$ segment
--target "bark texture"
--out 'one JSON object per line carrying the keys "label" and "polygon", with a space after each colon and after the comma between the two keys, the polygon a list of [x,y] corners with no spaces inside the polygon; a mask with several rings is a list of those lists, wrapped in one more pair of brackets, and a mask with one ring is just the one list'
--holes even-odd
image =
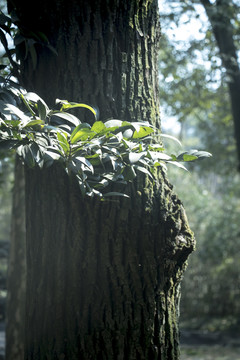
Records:
{"label": "bark texture", "polygon": [[[73,179],[69,179],[60,167],[56,166],[47,169],[26,170],[27,256],[27,302],[25,360],[54,359],[142,359],[175,360],[179,358],[178,341],[178,317],[179,285],[186,261],[194,246],[194,240],[188,225],[182,204],[174,194],[164,174],[159,174],[159,181],[155,184],[141,178],[127,188],[132,199],[104,203],[94,199],[82,199],[78,186]],[[43,31],[57,51],[57,56],[46,47],[39,44],[34,47],[37,53],[37,62],[35,66],[31,54],[21,64],[21,81],[27,89],[37,92],[51,104],[56,97],[86,103],[99,106],[101,119],[116,117],[127,121],[146,120],[160,126],[157,81],[157,50],[159,34],[157,1],[86,1],[44,0],[39,4],[36,17],[26,15],[36,6],[28,0],[14,1],[22,31]],[[83,114],[79,114],[85,120],[94,121]]]}
{"label": "bark texture", "polygon": [[[20,27],[24,24],[23,33],[27,35],[31,31],[36,32],[41,31],[47,36],[51,44],[57,51],[57,56],[45,46],[37,45],[33,46],[38,55],[35,69],[29,47],[29,57],[22,62],[22,76],[21,81],[25,87],[37,92],[52,104],[55,102],[56,96],[69,99],[73,101],[83,101],[99,107],[101,119],[114,118],[122,118],[135,121],[144,119],[159,124],[157,63],[156,61],[160,32],[156,1],[91,1],[91,4],[86,1],[66,0],[51,1],[43,0],[38,8],[38,17],[28,16],[32,9],[34,14],[35,5],[31,1],[25,0],[24,2],[15,0],[20,21]],[[19,56],[26,54],[26,47],[22,44],[18,48]],[[94,119],[88,118],[90,122]]]}
{"label": "bark texture", "polygon": [[25,191],[24,168],[19,159],[17,157],[15,164],[15,184],[13,190],[13,199],[11,231],[9,260],[8,269],[8,278],[7,285],[8,293],[7,304],[6,345],[6,360],[22,360],[24,356],[25,309],[26,281],[26,240],[25,217]]}
{"label": "bark texture", "polygon": [[77,184],[62,174],[62,168],[55,167],[44,171],[27,170],[27,213],[37,214],[27,218],[27,261],[28,265],[27,288],[27,359],[178,359],[178,337],[177,316],[178,288],[184,268],[184,263],[193,247],[192,235],[187,225],[184,211],[180,202],[173,193],[168,183],[163,181],[152,191],[147,184],[135,193],[136,187],[130,189],[131,200],[124,200],[119,203],[111,202],[103,203],[97,200],[82,199]]}

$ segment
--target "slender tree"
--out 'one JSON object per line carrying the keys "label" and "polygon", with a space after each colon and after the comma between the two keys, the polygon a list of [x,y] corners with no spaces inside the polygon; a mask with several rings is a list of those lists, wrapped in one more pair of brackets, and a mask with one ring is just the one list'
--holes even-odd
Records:
{"label": "slender tree", "polygon": [[240,171],[240,104],[239,100],[240,86],[240,70],[238,60],[237,49],[234,42],[234,30],[232,22],[232,16],[233,2],[228,0],[217,0],[214,5],[208,0],[200,0],[205,9],[212,27],[213,33],[218,46],[222,63],[226,70],[228,75],[228,85],[231,102],[234,125],[238,159],[239,164],[238,167]]}
{"label": "slender tree", "polygon": [[[26,191],[26,232],[27,274],[25,340],[25,359],[165,359],[179,359],[178,318],[179,286],[188,256],[194,248],[194,240],[188,225],[183,206],[174,193],[163,172],[159,173],[158,181],[154,184],[147,178],[139,178],[127,188],[131,198],[106,203],[96,199],[82,198],[78,184],[71,180],[58,165],[47,169],[25,169]],[[101,119],[118,118],[130,121],[147,120],[159,127],[157,60],[159,29],[157,1],[125,1],[43,0],[37,5],[28,0],[11,0],[8,7],[18,16],[19,33],[17,50],[20,61],[20,83],[28,89],[36,92],[50,104],[54,104],[55,97],[98,105]],[[83,114],[78,114],[87,121],[94,121]]]}

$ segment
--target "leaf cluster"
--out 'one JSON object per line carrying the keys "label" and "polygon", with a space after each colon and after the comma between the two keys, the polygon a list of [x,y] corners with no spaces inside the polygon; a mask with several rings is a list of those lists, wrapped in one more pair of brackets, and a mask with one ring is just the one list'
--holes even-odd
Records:
{"label": "leaf cluster", "polygon": [[[0,101],[0,150],[8,150],[15,149],[26,165],[31,168],[37,166],[41,168],[48,167],[56,162],[61,163],[68,174],[75,177],[78,181],[83,196],[85,195],[94,196],[127,195],[115,192],[110,193],[106,190],[109,185],[113,183],[125,184],[135,178],[138,173],[144,173],[153,179],[154,169],[167,163],[171,163],[183,168],[182,161],[192,161],[202,157],[209,157],[210,153],[197,152],[189,153],[185,152],[179,155],[167,155],[162,145],[154,142],[159,134],[148,122],[130,122],[113,119],[103,122],[98,120],[96,109],[86,104],[70,102],[63,100],[56,100],[56,109],[50,109],[43,99],[35,93],[14,89],[15,99],[11,102]],[[88,123],[82,121],[67,111],[77,107],[86,109],[95,115],[96,120],[92,126]]]}

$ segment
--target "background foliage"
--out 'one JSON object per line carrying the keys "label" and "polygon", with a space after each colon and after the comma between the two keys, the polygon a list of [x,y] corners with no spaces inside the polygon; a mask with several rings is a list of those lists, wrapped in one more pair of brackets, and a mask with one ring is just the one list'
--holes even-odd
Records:
{"label": "background foliage", "polygon": [[[197,240],[197,251],[190,257],[189,264],[182,286],[182,321],[195,326],[205,326],[210,330],[234,328],[240,324],[238,320],[240,313],[239,299],[240,291],[240,230],[239,225],[240,203],[240,178],[237,169],[236,145],[234,137],[234,129],[228,89],[228,82],[232,80],[222,64],[218,48],[215,41],[211,27],[200,1],[164,1],[162,7],[162,28],[163,34],[160,53],[160,81],[163,117],[165,128],[170,129],[174,135],[178,134],[185,146],[195,146],[207,148],[214,156],[207,162],[199,162],[195,168],[190,167],[191,172],[188,176],[183,177],[173,169],[169,169],[169,177],[183,202]],[[233,38],[236,48],[239,54],[240,5],[238,1],[229,1],[231,21],[233,28]]]}

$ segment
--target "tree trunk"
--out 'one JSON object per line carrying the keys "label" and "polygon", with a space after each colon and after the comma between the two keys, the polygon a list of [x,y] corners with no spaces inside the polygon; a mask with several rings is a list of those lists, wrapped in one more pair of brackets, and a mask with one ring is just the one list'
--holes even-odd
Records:
{"label": "tree trunk", "polygon": [[240,69],[238,63],[237,49],[234,43],[233,26],[231,22],[230,12],[231,6],[231,1],[227,0],[218,0],[215,5],[212,5],[209,0],[200,0],[205,9],[212,27],[213,31],[220,53],[221,61],[227,72],[229,92],[231,103],[234,126],[238,160],[238,169],[240,172],[240,103],[239,99],[240,89]]}
{"label": "tree trunk", "polygon": [[[179,285],[188,255],[193,250],[194,242],[181,202],[177,199],[163,173],[159,174],[159,181],[154,185],[147,179],[140,178],[128,188],[130,200],[102,202],[97,199],[82,199],[79,187],[58,165],[47,169],[26,170],[27,258],[27,302],[25,359],[169,359],[178,359],[178,317]],[[29,17],[28,13],[35,4],[31,2],[14,0],[15,8],[25,31],[43,31],[59,55],[52,54],[46,46],[39,45],[35,47],[38,58],[34,69],[31,55],[21,63],[22,82],[30,91],[35,91],[50,103],[57,97],[99,106],[101,119],[117,117],[127,121],[146,120],[160,126],[157,84],[157,43],[159,35],[157,1],[94,1],[90,3],[85,1],[43,1],[38,4],[37,17]],[[86,118],[90,123],[94,119]]]}
{"label": "tree trunk", "polygon": [[16,157],[15,168],[15,184],[13,189],[11,234],[10,243],[10,249],[8,269],[8,278],[7,285],[8,293],[7,302],[6,351],[6,360],[22,360],[24,356],[25,306],[26,284],[26,240],[25,217],[25,191],[24,168],[19,159]]}
{"label": "tree trunk", "polygon": [[135,186],[130,192],[131,200],[123,200],[118,203],[81,198],[78,185],[70,181],[60,168],[56,167],[43,171],[27,170],[27,214],[35,212],[35,216],[27,217],[27,262],[28,266],[27,287],[27,328],[26,359],[173,359],[178,359],[178,340],[177,317],[178,287],[183,269],[183,264],[192,248],[192,238],[187,225],[182,205],[173,194],[168,184],[162,180],[158,187],[152,191],[147,184],[136,193]]}

